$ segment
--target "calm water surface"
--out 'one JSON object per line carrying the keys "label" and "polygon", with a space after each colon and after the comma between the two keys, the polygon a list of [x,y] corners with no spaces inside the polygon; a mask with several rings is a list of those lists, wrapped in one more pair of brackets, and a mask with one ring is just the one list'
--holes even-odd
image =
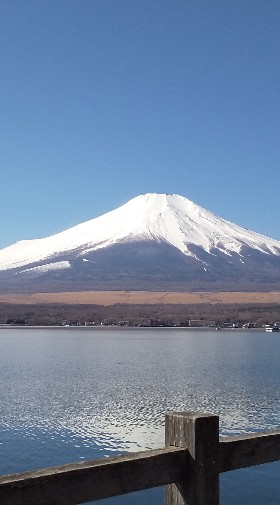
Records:
{"label": "calm water surface", "polygon": [[[171,410],[194,410],[207,411],[220,415],[221,434],[228,435],[280,428],[280,400],[279,377],[280,336],[259,331],[209,331],[178,329],[125,329],[108,328],[8,329],[0,328],[0,412],[0,473],[4,474],[88,459],[92,459],[124,452],[164,446],[164,413]],[[250,469],[228,473],[221,476],[221,503],[230,505],[245,504],[275,504],[280,502],[279,462]],[[162,490],[155,489],[149,491],[102,501],[107,504],[161,504],[163,497]]]}

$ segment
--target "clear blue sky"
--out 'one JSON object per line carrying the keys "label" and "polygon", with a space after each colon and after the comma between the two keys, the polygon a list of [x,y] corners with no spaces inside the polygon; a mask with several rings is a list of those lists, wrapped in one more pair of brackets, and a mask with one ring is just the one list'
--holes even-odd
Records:
{"label": "clear blue sky", "polygon": [[0,6],[0,100],[0,159],[1,173],[0,224],[1,228],[0,247],[4,247],[18,240],[44,237],[63,230],[113,209],[137,195],[149,192],[181,194],[218,215],[233,222],[280,240],[279,214],[280,186],[280,0],[2,0]]}

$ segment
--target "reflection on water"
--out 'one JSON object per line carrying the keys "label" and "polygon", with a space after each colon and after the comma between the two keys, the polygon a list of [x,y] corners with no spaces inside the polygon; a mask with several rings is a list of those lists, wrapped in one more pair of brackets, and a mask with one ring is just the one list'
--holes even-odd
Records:
{"label": "reflection on water", "polygon": [[[101,329],[0,329],[0,391],[1,397],[0,474],[110,455],[116,452],[133,451],[164,445],[164,412],[172,410],[193,410],[208,411],[220,415],[221,432],[225,435],[280,428],[279,365],[280,339],[278,335],[255,331],[204,331],[180,329],[130,329],[100,328]],[[225,486],[230,489],[230,480],[224,475]],[[123,496],[121,503],[128,503]]]}

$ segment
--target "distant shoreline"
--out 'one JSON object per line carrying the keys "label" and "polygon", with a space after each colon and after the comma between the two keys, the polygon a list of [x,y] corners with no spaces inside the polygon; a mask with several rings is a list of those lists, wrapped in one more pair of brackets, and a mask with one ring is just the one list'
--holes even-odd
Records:
{"label": "distant shoreline", "polygon": [[[184,327],[176,326],[126,326],[112,325],[108,326],[102,325],[84,325],[76,326],[66,325],[64,326],[56,325],[0,325],[0,331],[5,329],[12,330],[21,330],[56,329],[64,331],[67,330],[72,330],[70,331],[78,330],[93,331],[100,330],[104,331],[109,330],[131,331],[148,330],[162,330],[195,331],[213,331],[217,330],[217,327],[203,326],[188,326]],[[222,331],[233,332],[240,331],[244,332],[257,331],[261,331],[265,332],[265,328],[260,327],[254,328],[222,328],[222,327],[218,329]]]}

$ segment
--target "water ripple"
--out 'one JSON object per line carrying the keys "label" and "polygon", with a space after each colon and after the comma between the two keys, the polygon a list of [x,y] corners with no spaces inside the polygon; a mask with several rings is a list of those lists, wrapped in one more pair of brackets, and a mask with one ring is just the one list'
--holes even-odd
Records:
{"label": "water ripple", "polygon": [[225,332],[198,332],[167,330],[98,331],[86,332],[82,330],[63,332],[58,330],[0,331],[1,354],[0,359],[1,424],[0,441],[2,454],[11,442],[12,437],[21,441],[17,456],[18,466],[33,462],[24,460],[24,452],[27,446],[42,454],[47,453],[51,465],[68,461],[109,455],[115,452],[134,451],[164,445],[164,412],[188,410],[209,411],[220,415],[221,431],[223,435],[278,428],[280,424],[279,362],[280,340],[258,332]]}

